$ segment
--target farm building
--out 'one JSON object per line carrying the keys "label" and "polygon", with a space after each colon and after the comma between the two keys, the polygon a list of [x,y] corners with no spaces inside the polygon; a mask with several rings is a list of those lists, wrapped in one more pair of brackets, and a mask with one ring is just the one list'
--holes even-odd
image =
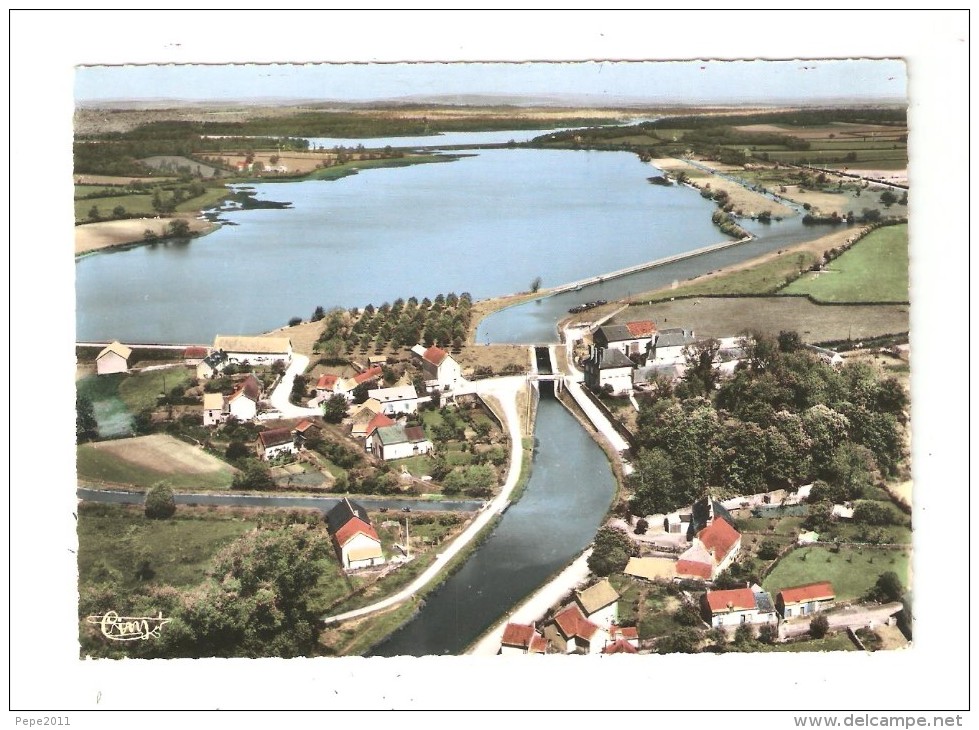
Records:
{"label": "farm building", "polygon": [[782,589],[777,593],[775,606],[779,613],[786,619],[813,614],[832,606],[835,601],[835,592],[831,583],[827,582],[818,582]]}
{"label": "farm building", "polygon": [[376,389],[370,390],[368,394],[370,398],[377,400],[381,405],[383,412],[388,415],[400,413],[408,414],[417,412],[420,398],[412,385],[406,385],[397,387]]}
{"label": "farm building", "polygon": [[228,396],[226,404],[227,415],[241,421],[248,421],[255,418],[257,411],[257,405],[261,396],[261,384],[254,375],[249,374],[238,384],[233,392]]}
{"label": "farm building", "polygon": [[366,510],[356,502],[344,498],[326,514],[326,519],[328,528],[341,566],[347,570],[384,564],[384,558],[380,540],[370,521]]}
{"label": "farm building", "polygon": [[690,529],[694,534],[691,547],[679,556],[676,568],[678,577],[685,577],[706,580],[712,580],[731,565],[741,548],[741,535],[728,520],[729,515],[720,503],[712,500],[709,495],[693,505]]}
{"label": "farm building", "polygon": [[298,450],[295,444],[295,438],[291,429],[287,428],[279,428],[260,432],[257,439],[257,448],[259,457],[265,460],[270,460],[284,454],[295,454]]}
{"label": "farm building", "polygon": [[184,349],[183,354],[184,364],[196,366],[200,364],[208,354],[208,351],[206,347],[198,346],[190,346]]}
{"label": "farm building", "polygon": [[669,328],[661,331],[655,335],[650,361],[657,364],[681,364],[685,362],[684,348],[698,341],[693,330],[685,330],[681,328]]}
{"label": "farm building", "polygon": [[304,447],[310,442],[314,443],[322,440],[322,429],[315,423],[307,419],[302,419],[292,430],[295,441],[299,446]]}
{"label": "farm building", "polygon": [[277,361],[287,363],[291,361],[293,350],[290,338],[280,337],[218,336],[215,337],[213,349],[226,352],[229,361],[241,363],[246,361],[253,364],[271,364]]}
{"label": "farm building", "polygon": [[351,436],[354,438],[365,438],[368,434],[368,428],[370,424],[377,415],[382,413],[382,408],[379,402],[373,399],[369,399],[362,404],[353,406],[351,420]]}
{"label": "farm building", "polygon": [[638,320],[616,325],[605,325],[598,328],[593,335],[593,342],[597,348],[608,350],[619,350],[622,354],[638,359],[645,360],[652,346],[654,337],[657,332],[655,323],[649,320]]}
{"label": "farm building", "polygon": [[196,372],[198,379],[207,379],[212,378],[223,370],[228,363],[228,358],[227,353],[219,350],[206,355],[197,365]]}
{"label": "farm building", "polygon": [[96,366],[97,374],[101,375],[128,372],[129,365],[128,362],[132,352],[131,348],[124,345],[117,341],[114,341],[100,351],[96,358]]}

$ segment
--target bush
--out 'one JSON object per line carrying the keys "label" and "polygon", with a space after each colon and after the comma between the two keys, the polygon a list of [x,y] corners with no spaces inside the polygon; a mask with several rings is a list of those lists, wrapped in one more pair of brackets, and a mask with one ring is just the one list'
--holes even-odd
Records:
{"label": "bush", "polygon": [[809,632],[811,637],[815,639],[823,638],[827,633],[829,628],[829,624],[828,620],[825,616],[820,614],[814,617],[810,622],[810,627]]}
{"label": "bush", "polygon": [[764,624],[759,628],[758,637],[759,641],[766,644],[774,644],[778,637],[778,630],[775,624]]}
{"label": "bush", "polygon": [[779,554],[779,545],[775,541],[768,539],[762,541],[757,552],[758,557],[763,560],[773,560],[777,558]]}
{"label": "bush", "polygon": [[144,512],[146,517],[150,519],[167,519],[174,515],[176,509],[176,505],[173,490],[167,483],[160,483],[153,486],[146,494],[144,505]]}

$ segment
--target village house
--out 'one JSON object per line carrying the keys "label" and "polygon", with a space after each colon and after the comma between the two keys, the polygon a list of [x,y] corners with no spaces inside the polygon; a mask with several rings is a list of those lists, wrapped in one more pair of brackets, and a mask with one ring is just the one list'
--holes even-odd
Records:
{"label": "village house", "polygon": [[225,352],[229,361],[237,363],[265,364],[269,365],[277,361],[288,364],[292,358],[293,350],[290,338],[279,337],[228,336],[217,335],[212,349]]}
{"label": "village house", "polygon": [[461,367],[447,352],[436,346],[426,348],[422,345],[417,345],[411,350],[419,359],[426,383],[426,387],[428,391],[443,390],[450,390],[462,381]]}
{"label": "village house", "polygon": [[620,596],[610,583],[608,578],[604,578],[583,591],[575,591],[575,600],[589,620],[606,629],[618,622],[618,603]]}
{"label": "village house", "polygon": [[426,437],[423,426],[404,426],[396,424],[375,428],[368,436],[366,442],[367,449],[375,456],[383,460],[390,460],[404,458],[429,453],[433,448],[433,444]]}
{"label": "village house", "polygon": [[609,631],[609,643],[603,648],[602,653],[606,654],[627,653],[638,653],[639,641],[638,628],[634,626],[624,627],[613,625]]}
{"label": "village house", "polygon": [[198,346],[190,346],[184,349],[183,354],[184,364],[195,366],[199,365],[208,354],[208,350],[206,347]]}
{"label": "village house", "polygon": [[227,413],[227,417],[233,417],[240,421],[248,421],[255,418],[259,401],[261,396],[261,384],[253,374],[249,374],[239,382],[232,394],[227,397],[225,408]]}
{"label": "village house", "polygon": [[810,344],[804,344],[805,349],[814,354],[824,363],[836,368],[841,367],[845,361],[843,357],[838,352],[825,348]]}
{"label": "village house", "polygon": [[383,371],[381,367],[377,366],[373,366],[364,371],[344,380],[340,386],[340,392],[346,396],[349,400],[353,400],[353,391],[359,386],[363,384],[375,381],[381,378]]}
{"label": "village house", "polygon": [[294,454],[298,451],[292,429],[287,428],[278,428],[260,432],[257,439],[257,451],[260,458],[267,461],[285,454]]}
{"label": "village house", "polygon": [[198,379],[209,379],[220,373],[228,363],[228,358],[227,353],[219,350],[214,351],[207,355],[197,364],[196,373]]}
{"label": "village house", "polygon": [[374,415],[364,426],[365,450],[371,452],[371,442],[368,440],[378,428],[386,427],[390,426],[397,425],[396,421],[380,411]]}
{"label": "village house", "polygon": [[777,623],[778,618],[770,595],[757,586],[751,588],[744,588],[725,590],[707,591],[703,596],[701,602],[702,614],[705,620],[713,627],[726,627],[744,624],[754,624]]}
{"label": "village house", "polygon": [[205,393],[203,397],[203,426],[209,426],[216,425],[225,421],[227,416],[225,397],[220,393]]}
{"label": "village house", "polygon": [[654,339],[651,356],[648,362],[658,364],[681,364],[685,362],[685,356],[684,349],[698,341],[693,330],[685,330],[681,328],[671,328],[659,331]]}
{"label": "village house", "polygon": [[615,625],[618,618],[618,601],[620,597],[606,578],[583,591],[575,591],[574,600],[555,614],[554,619],[544,628],[544,636],[562,653],[574,653],[597,654],[612,642],[610,632],[619,628]]}
{"label": "village house", "polygon": [[514,623],[507,623],[501,641],[500,655],[529,654],[546,654],[547,640],[536,629],[533,623],[529,625]]}
{"label": "village house", "polygon": [[380,403],[374,399],[369,399],[362,404],[354,405],[351,409],[350,423],[351,425],[351,437],[356,438],[366,438],[369,425],[377,415],[382,413],[382,408]]}
{"label": "village house", "polygon": [[128,372],[129,366],[128,361],[132,352],[131,348],[124,345],[117,341],[114,341],[100,351],[96,358],[96,370],[98,375],[101,375]]}
{"label": "village house", "polygon": [[603,349],[593,346],[590,356],[581,364],[584,375],[585,384],[594,391],[605,390],[607,385],[611,390],[612,395],[620,395],[630,393],[633,387],[632,374],[636,364],[618,349]]}
{"label": "village house", "polygon": [[320,376],[314,388],[317,401],[324,401],[336,394],[340,394],[339,386],[341,379],[339,375],[327,373]]}
{"label": "village house", "polygon": [[598,348],[606,350],[617,350],[629,357],[637,364],[645,361],[653,344],[653,340],[657,330],[655,324],[649,320],[640,320],[614,325],[603,325],[596,330],[593,336],[594,345]]}
{"label": "village house", "polygon": [[775,604],[777,611],[786,619],[802,616],[807,616],[825,610],[833,605],[835,601],[835,592],[831,583],[827,582],[818,582],[797,586],[784,588],[777,593]]}
{"label": "village house", "polygon": [[341,566],[346,569],[354,569],[384,564],[384,557],[380,540],[369,519],[366,509],[347,498],[343,499],[326,514],[327,526]]}
{"label": "village house", "polygon": [[369,390],[367,395],[381,403],[382,410],[385,414],[390,415],[401,413],[408,414],[417,412],[420,399],[414,387],[410,385]]}
{"label": "village house", "polygon": [[[741,546],[741,535],[728,520],[730,516],[720,503],[713,500],[708,496],[694,504],[690,531],[694,533],[691,547],[679,556],[676,567],[677,577],[707,580],[712,580],[729,567],[739,553]],[[715,518],[715,510],[721,514]],[[701,529],[697,529],[700,525],[704,525]]]}

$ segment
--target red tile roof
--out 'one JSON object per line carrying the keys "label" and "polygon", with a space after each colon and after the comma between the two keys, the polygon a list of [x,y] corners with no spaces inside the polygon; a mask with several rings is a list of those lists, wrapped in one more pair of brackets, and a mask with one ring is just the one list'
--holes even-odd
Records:
{"label": "red tile roof", "polygon": [[448,356],[448,353],[436,346],[432,346],[426,350],[423,356],[424,359],[432,364],[437,366],[441,364],[444,359]]}
{"label": "red tile roof", "polygon": [[711,579],[713,566],[706,563],[682,559],[677,561],[676,566],[676,572],[678,577],[691,577],[700,578],[707,580]]}
{"label": "red tile roof", "polygon": [[501,643],[504,645],[523,648],[525,649],[529,647],[535,634],[534,626],[512,623],[508,623],[505,628]]}
{"label": "red tile roof", "polygon": [[611,644],[603,648],[602,653],[607,654],[612,654],[623,653],[634,654],[638,653],[638,649],[634,646],[624,639],[619,639]]}
{"label": "red tile roof", "polygon": [[319,377],[316,385],[316,389],[321,390],[323,389],[328,390],[333,390],[339,378],[339,376],[335,374],[324,374]]}
{"label": "red tile roof", "polygon": [[528,651],[531,653],[545,654],[547,649],[547,640],[541,635],[535,633],[532,637]]}
{"label": "red tile roof", "polygon": [[574,603],[563,610],[554,617],[555,622],[562,635],[568,638],[579,637],[586,640],[590,640],[593,635],[597,632],[599,627],[590,621],[585,617],[577,603]]}
{"label": "red tile roof", "polygon": [[377,534],[373,527],[359,518],[355,516],[337,530],[333,537],[334,541],[341,547],[358,534],[363,534],[376,541],[380,542]]}
{"label": "red tile roof", "polygon": [[835,598],[835,592],[830,582],[818,582],[782,589],[778,594],[781,598],[784,604],[804,602],[818,600],[831,600]]}
{"label": "red tile roof", "polygon": [[656,330],[655,323],[649,320],[641,320],[639,321],[627,322],[625,325],[633,337],[650,337]]}
{"label": "red tile roof", "polygon": [[370,368],[362,373],[357,374],[352,378],[357,385],[379,378],[382,374],[382,368],[374,366]]}
{"label": "red tile roof", "polygon": [[754,593],[748,588],[726,590],[710,591],[706,592],[706,600],[712,613],[720,613],[728,611],[734,611],[747,610],[756,608]]}
{"label": "red tile roof", "polygon": [[252,374],[248,374],[237,386],[233,393],[229,397],[229,402],[236,399],[242,394],[246,395],[249,399],[256,402],[260,399],[261,393],[261,385],[256,377]]}
{"label": "red tile roof", "polygon": [[203,358],[207,356],[208,352],[207,348],[203,347],[192,346],[185,348],[183,355],[184,358]]}
{"label": "red tile roof", "polygon": [[618,639],[631,640],[638,640],[638,627],[627,627],[613,626],[610,630],[610,637],[614,640]]}
{"label": "red tile roof", "polygon": [[304,433],[311,428],[319,429],[319,426],[313,422],[306,419],[304,419],[294,427],[294,431],[301,433]]}
{"label": "red tile roof", "polygon": [[718,518],[698,533],[697,537],[708,551],[712,551],[716,562],[721,563],[742,536],[725,520]]}
{"label": "red tile roof", "polygon": [[365,437],[369,437],[376,429],[383,427],[391,426],[397,424],[394,420],[382,413],[381,413],[374,416],[368,423],[365,430]]}

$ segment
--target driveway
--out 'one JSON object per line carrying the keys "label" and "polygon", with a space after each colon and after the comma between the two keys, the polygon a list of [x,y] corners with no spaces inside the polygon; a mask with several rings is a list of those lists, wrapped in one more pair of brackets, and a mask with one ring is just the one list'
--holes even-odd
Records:
{"label": "driveway", "polygon": [[316,408],[308,408],[292,405],[289,400],[295,377],[305,371],[309,363],[309,357],[294,353],[291,362],[280,381],[279,385],[275,388],[269,399],[272,406],[282,414],[284,418],[296,418],[322,415],[322,411]]}

